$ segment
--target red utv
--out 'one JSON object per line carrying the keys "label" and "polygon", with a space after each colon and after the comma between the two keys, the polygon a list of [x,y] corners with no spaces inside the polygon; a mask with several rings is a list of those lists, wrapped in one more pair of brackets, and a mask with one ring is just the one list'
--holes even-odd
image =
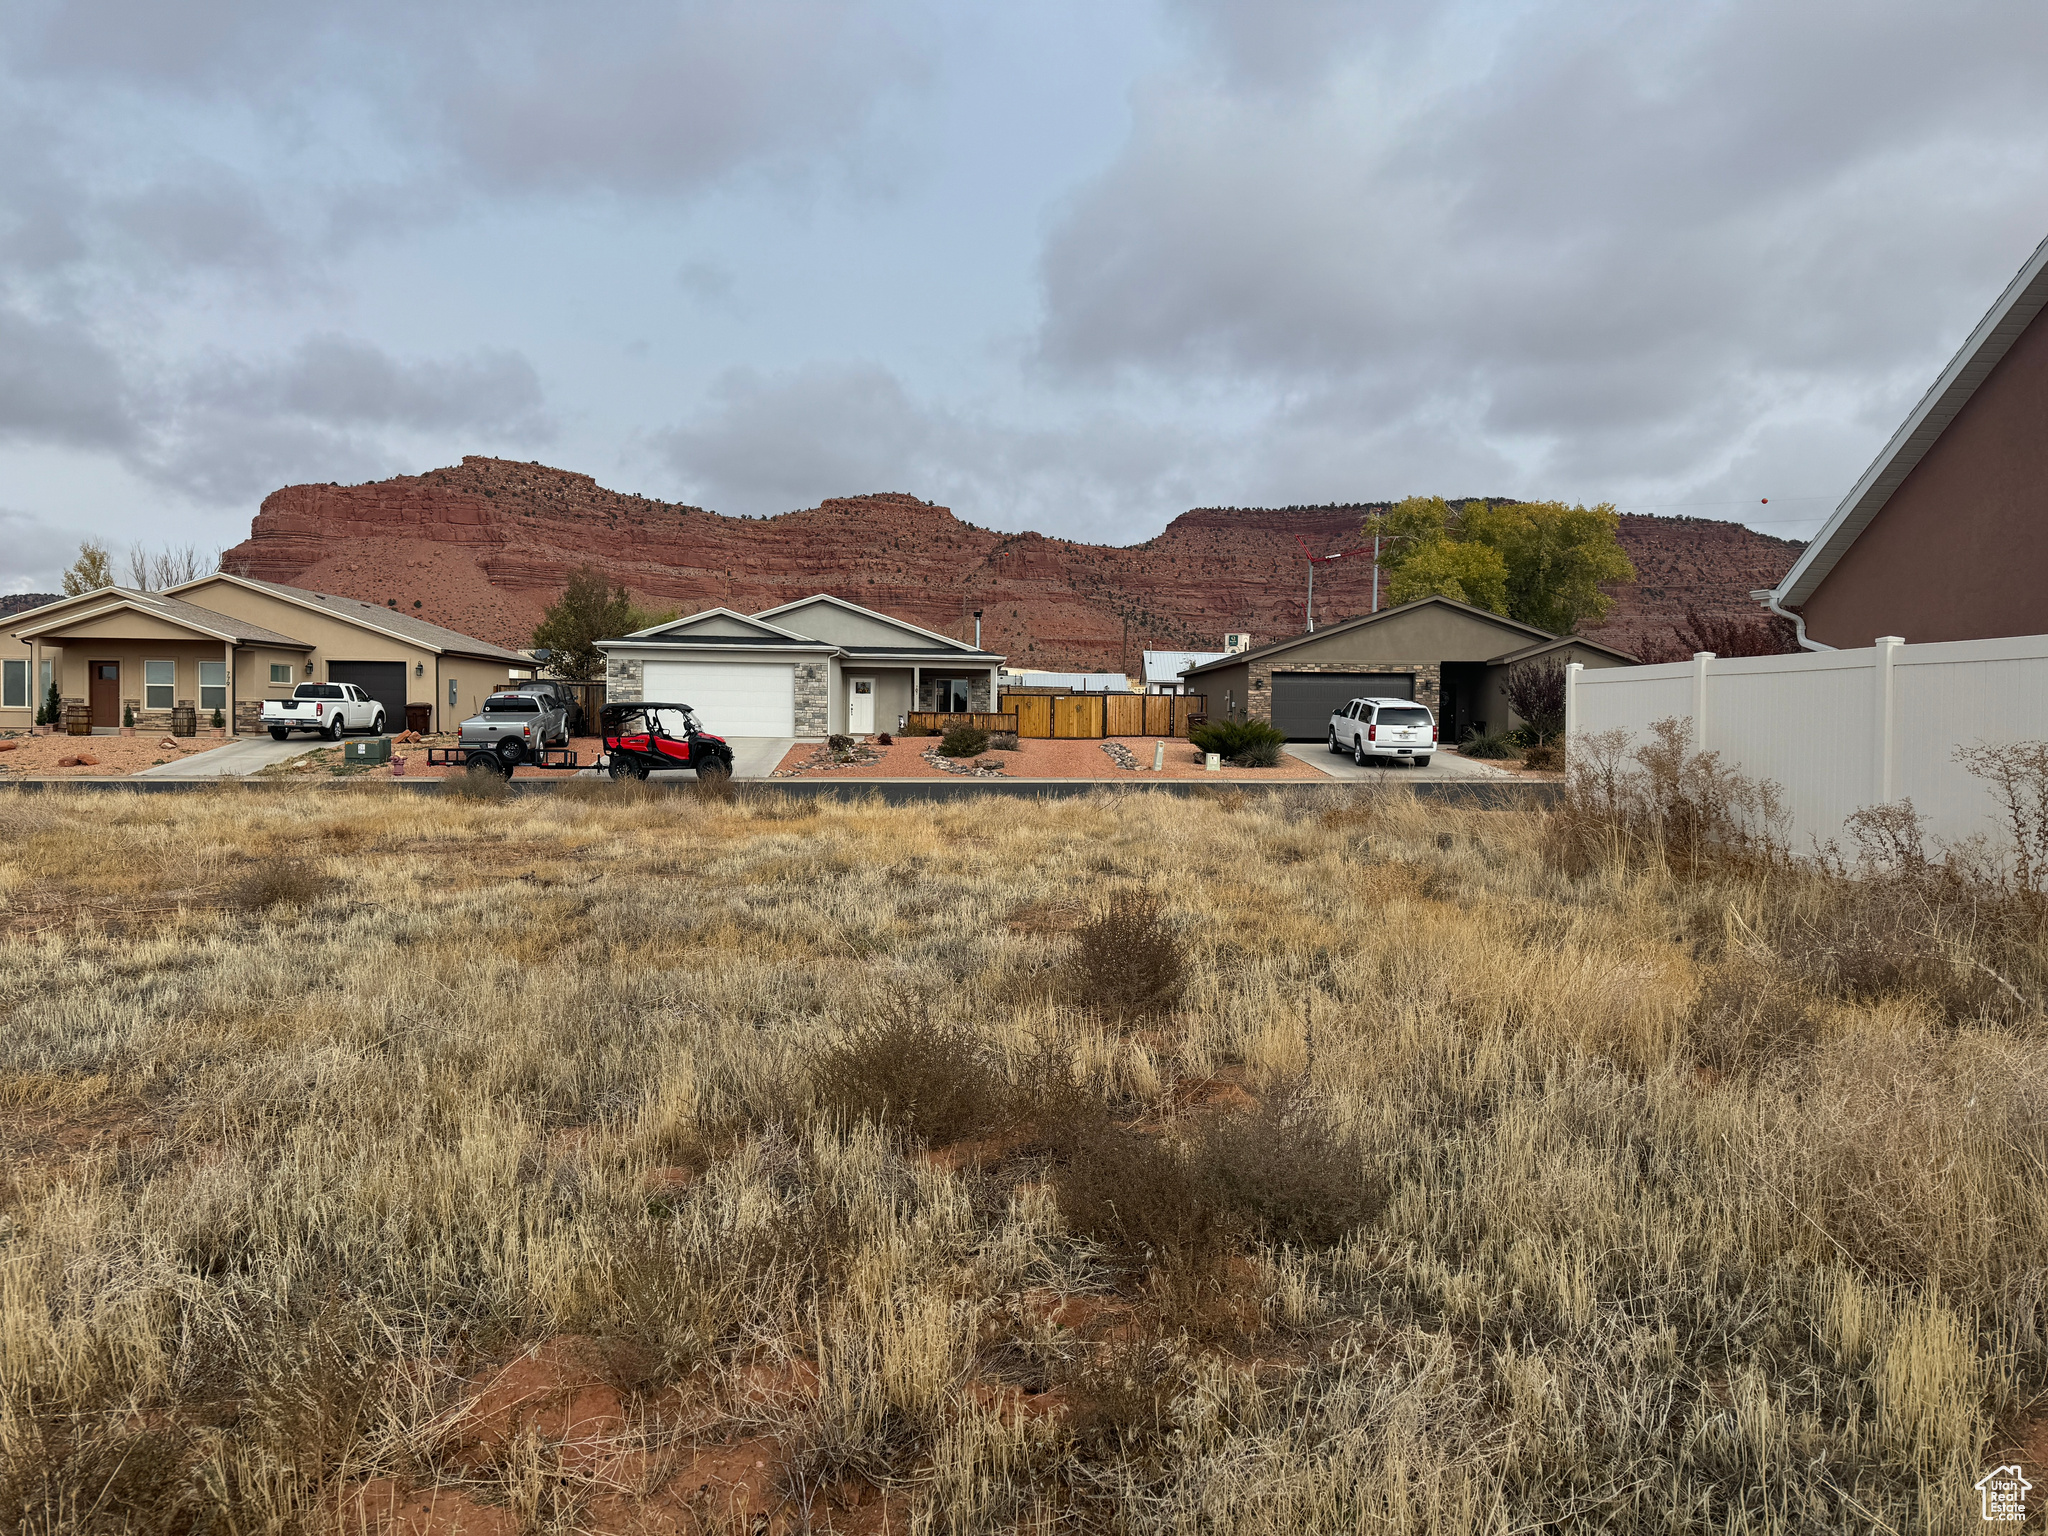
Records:
{"label": "red utv", "polygon": [[689,705],[652,702],[635,703],[605,703],[599,715],[610,775],[614,779],[644,779],[653,771],[693,768],[701,781],[730,779],[734,755],[724,739],[701,730]]}

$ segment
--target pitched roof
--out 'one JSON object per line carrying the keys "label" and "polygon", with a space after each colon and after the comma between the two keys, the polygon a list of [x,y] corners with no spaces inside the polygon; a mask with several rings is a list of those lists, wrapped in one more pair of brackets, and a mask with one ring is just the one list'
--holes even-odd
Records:
{"label": "pitched roof", "polygon": [[1776,587],[1763,593],[1781,605],[1795,608],[1804,603],[1877,515],[2048,302],[2048,239],[2043,240],[1991,307]]}
{"label": "pitched roof", "polygon": [[1583,646],[1618,658],[1632,664],[1638,664],[1639,658],[1633,655],[1578,635],[1567,635],[1541,641],[1491,659],[1487,665],[1509,664],[1530,659],[1561,647],[1574,645]]}
{"label": "pitched roof", "polygon": [[[810,638],[768,623],[759,618],[720,606],[664,622],[621,637],[626,640],[678,640],[695,639],[707,643],[726,642],[739,644],[756,643],[796,643],[815,645],[819,643]],[[755,633],[745,635],[714,635],[690,636],[685,633],[693,626],[713,618],[723,618],[747,627]]]}
{"label": "pitched roof", "polygon": [[532,657],[399,612],[394,609],[359,600],[222,572],[170,590],[181,591],[210,582],[226,580],[314,611],[323,612],[349,623],[438,652],[531,665]]}
{"label": "pitched roof", "polygon": [[1239,662],[1261,658],[1387,620],[1429,605],[1444,606],[1545,642],[1560,638],[1538,628],[1487,610],[1444,597],[1432,595],[1324,627],[1318,630],[1275,642],[1246,651],[1226,654],[1213,661],[1186,670],[1183,675],[1189,676]]}
{"label": "pitched roof", "polygon": [[[253,623],[158,593],[115,587],[108,587],[13,616],[16,633],[32,633],[85,620],[121,608],[136,610],[221,639],[299,650],[314,649],[310,644],[278,633]],[[99,605],[60,615],[54,610],[95,602]]]}
{"label": "pitched roof", "polygon": [[753,614],[755,620],[768,620],[794,609],[821,601],[939,642],[945,648],[975,656],[992,654],[979,651],[973,646],[914,624],[897,616],[877,611],[827,593],[822,592]]}
{"label": "pitched roof", "polygon": [[1222,652],[1147,650],[1142,653],[1144,677],[1147,684],[1177,682],[1185,669],[1220,659],[1229,653]]}

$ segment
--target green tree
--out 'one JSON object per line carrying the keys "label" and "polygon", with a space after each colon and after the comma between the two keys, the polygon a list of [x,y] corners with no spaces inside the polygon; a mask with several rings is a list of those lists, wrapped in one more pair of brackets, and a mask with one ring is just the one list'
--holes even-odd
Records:
{"label": "green tree", "polygon": [[1396,605],[1436,595],[1502,614],[1507,614],[1508,570],[1500,552],[1485,545],[1441,538],[1407,551],[1389,581],[1388,602]]}
{"label": "green tree", "polygon": [[657,611],[636,606],[625,587],[610,587],[601,572],[587,565],[572,573],[558,600],[547,609],[531,640],[532,647],[550,652],[546,670],[570,681],[591,681],[603,675],[605,655],[595,647],[598,640],[614,639],[674,619],[676,610]]}
{"label": "green tree", "polygon": [[74,596],[95,591],[116,584],[111,558],[108,549],[97,541],[88,540],[81,543],[78,557],[62,577],[64,595]]}
{"label": "green tree", "polygon": [[[1570,506],[1560,502],[1452,505],[1442,498],[1411,497],[1366,521],[1364,532],[1382,537],[1381,567],[1391,573],[1390,594],[1397,603],[1437,593],[1484,607],[1559,635],[1604,618],[1613,605],[1599,585],[1632,580],[1636,572],[1618,542],[1618,515],[1610,505]],[[1494,567],[1478,550],[1496,555],[1503,586],[1496,601],[1490,573]]]}
{"label": "green tree", "polygon": [[1492,506],[1473,504],[1460,519],[1461,536],[1500,551],[1508,571],[1507,611],[1511,617],[1557,634],[1573,634],[1582,624],[1600,622],[1612,608],[1612,600],[1600,590],[1600,583],[1633,581],[1636,571],[1618,542],[1619,516],[1610,504],[1569,506],[1559,501]]}

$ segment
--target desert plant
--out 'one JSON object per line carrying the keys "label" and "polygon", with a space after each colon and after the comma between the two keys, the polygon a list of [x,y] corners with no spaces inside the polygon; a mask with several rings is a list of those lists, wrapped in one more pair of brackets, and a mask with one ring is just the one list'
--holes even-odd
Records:
{"label": "desert plant", "polygon": [[923,996],[887,996],[873,1003],[872,1011],[819,1056],[810,1074],[820,1105],[851,1120],[869,1119],[928,1143],[942,1144],[995,1130],[1007,1120],[1010,1102],[1006,1081],[989,1063],[982,1042],[945,1016],[934,999]]}
{"label": "desert plant", "polygon": [[876,739],[876,744],[882,747],[888,747],[893,745],[893,738],[890,733],[884,732],[877,735]]}
{"label": "desert plant", "polygon": [[135,724],[133,707],[124,703],[121,722],[124,728],[132,728]]}
{"label": "desert plant", "polygon": [[1547,820],[1546,858],[1562,872],[1580,876],[1605,860],[1618,859],[1630,865],[1659,861],[1677,873],[1698,874],[1732,863],[1773,866],[1785,861],[1784,814],[1778,786],[1729,768],[1715,752],[1693,752],[1691,721],[1675,717],[1653,722],[1648,741],[1633,745],[1624,731],[1598,733],[1574,742],[1561,801]]}
{"label": "desert plant", "polygon": [[1099,913],[1076,930],[1068,978],[1077,1000],[1115,1020],[1129,1022],[1169,1013],[1185,992],[1190,963],[1184,940],[1165,918],[1158,898],[1143,890],[1125,889],[1114,892]]}
{"label": "desert plant", "polygon": [[1559,658],[1549,657],[1518,663],[1508,669],[1504,689],[1508,703],[1532,734],[1536,745],[1545,744],[1561,732],[1565,725],[1566,663]]}
{"label": "desert plant", "polygon": [[232,891],[232,904],[245,910],[262,911],[279,906],[309,907],[337,887],[337,882],[317,866],[303,860],[284,860],[264,863],[237,882]]}
{"label": "desert plant", "polygon": [[1020,750],[1020,740],[1016,732],[998,732],[990,734],[989,745],[991,750],[1007,752],[1015,752]]}
{"label": "desert plant", "polygon": [[1501,730],[1482,733],[1475,728],[1470,730],[1458,749],[1462,755],[1480,759],[1500,760],[1518,756],[1519,746],[1512,732]]}
{"label": "desert plant", "polygon": [[942,755],[953,758],[976,758],[988,748],[989,733],[977,727],[963,725],[953,727],[947,731],[938,750]]}
{"label": "desert plant", "polygon": [[1523,766],[1532,770],[1555,771],[1562,767],[1564,756],[1561,747],[1554,742],[1540,742],[1525,747],[1521,755]]}
{"label": "desert plant", "polygon": [[1285,734],[1266,722],[1248,721],[1212,721],[1191,730],[1189,739],[1196,748],[1206,753],[1216,753],[1235,766],[1248,767],[1276,767],[1286,740]]}
{"label": "desert plant", "polygon": [[825,745],[829,753],[842,754],[851,752],[856,744],[855,738],[845,734],[830,734],[826,739]]}
{"label": "desert plant", "polygon": [[211,714],[210,725],[216,729],[224,728],[225,722],[223,711],[217,707]]}
{"label": "desert plant", "polygon": [[440,793],[447,796],[490,802],[502,801],[509,797],[511,790],[509,777],[488,766],[481,766],[450,774],[441,780]]}

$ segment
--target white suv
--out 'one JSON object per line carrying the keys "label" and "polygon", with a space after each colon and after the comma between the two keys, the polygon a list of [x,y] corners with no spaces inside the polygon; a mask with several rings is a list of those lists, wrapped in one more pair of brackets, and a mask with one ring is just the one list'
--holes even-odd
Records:
{"label": "white suv", "polygon": [[1332,753],[1350,752],[1355,762],[1362,766],[1370,759],[1393,759],[1427,767],[1437,740],[1437,724],[1428,708],[1405,699],[1367,697],[1353,700],[1330,718],[1328,745]]}

